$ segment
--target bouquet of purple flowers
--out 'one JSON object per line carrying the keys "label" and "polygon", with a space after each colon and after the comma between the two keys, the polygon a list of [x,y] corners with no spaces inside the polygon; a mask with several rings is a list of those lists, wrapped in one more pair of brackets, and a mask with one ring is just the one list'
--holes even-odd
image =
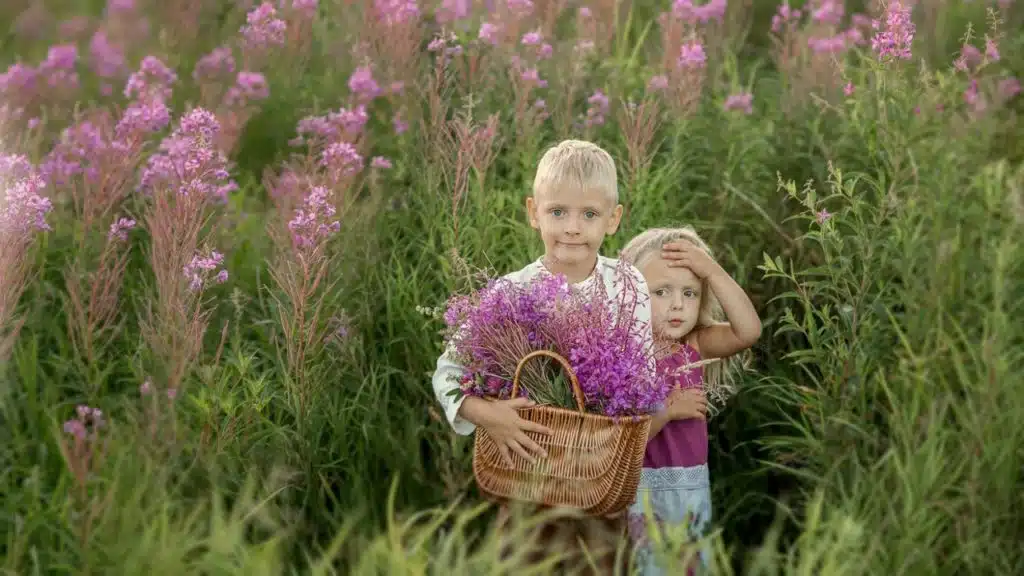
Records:
{"label": "bouquet of purple flowers", "polygon": [[[648,415],[660,409],[671,388],[671,382],[656,375],[652,340],[642,332],[651,328],[634,322],[634,309],[641,304],[641,295],[634,277],[620,265],[616,277],[618,297],[610,298],[603,282],[598,282],[589,290],[571,286],[563,276],[544,275],[528,283],[518,283],[505,279],[491,279],[484,288],[467,295],[457,295],[448,300],[445,315],[445,340],[455,359],[467,369],[455,394],[506,399],[511,398],[514,375],[521,359],[535,350],[549,350],[568,360],[583,392],[586,412],[613,417]],[[577,410],[574,396],[560,366],[537,360],[526,363],[520,376],[519,393],[541,404]]]}

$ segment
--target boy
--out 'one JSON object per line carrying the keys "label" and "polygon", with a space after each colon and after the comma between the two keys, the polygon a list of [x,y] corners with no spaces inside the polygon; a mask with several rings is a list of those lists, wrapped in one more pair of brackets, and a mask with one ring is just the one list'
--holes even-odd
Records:
{"label": "boy", "polygon": [[[530,226],[538,231],[544,244],[545,252],[542,257],[518,271],[508,274],[505,278],[525,283],[542,274],[563,274],[573,286],[585,289],[597,282],[604,282],[607,295],[615,300],[621,287],[615,277],[618,260],[600,256],[599,251],[605,237],[615,233],[619,225],[623,208],[618,199],[616,167],[610,155],[595,144],[576,140],[566,140],[545,152],[538,165],[531,196],[525,200]],[[532,401],[521,398],[502,401],[491,401],[475,397],[455,398],[448,393],[457,388],[462,367],[453,362],[446,351],[438,360],[432,382],[436,397],[443,407],[447,419],[457,434],[469,435],[479,426],[485,428],[507,460],[514,451],[533,463],[546,455],[543,448],[527,436],[526,431],[550,435],[551,430],[541,425],[522,419],[516,410],[534,405]],[[634,310],[634,322],[639,323],[649,346],[651,338],[649,293],[643,277],[635,267],[630,266],[631,283],[638,288],[640,301]]]}

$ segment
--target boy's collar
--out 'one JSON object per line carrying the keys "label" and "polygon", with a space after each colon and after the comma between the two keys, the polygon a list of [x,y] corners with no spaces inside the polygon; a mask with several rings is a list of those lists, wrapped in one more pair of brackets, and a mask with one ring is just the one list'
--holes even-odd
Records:
{"label": "boy's collar", "polygon": [[[598,274],[599,267],[603,265],[606,259],[603,255],[598,254],[593,267],[589,274],[584,279],[571,284],[576,285],[581,285],[593,280]],[[544,262],[544,256],[540,256],[535,263],[540,269],[542,273],[551,275],[553,274]]]}

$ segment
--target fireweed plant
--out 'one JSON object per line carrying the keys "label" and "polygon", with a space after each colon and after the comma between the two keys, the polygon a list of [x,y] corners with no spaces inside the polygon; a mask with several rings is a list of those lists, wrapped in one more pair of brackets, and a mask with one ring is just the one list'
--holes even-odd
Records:
{"label": "fireweed plant", "polygon": [[[624,238],[651,226],[690,224],[705,231],[758,308],[766,326],[752,363],[709,426],[716,574],[1011,574],[1024,572],[1021,550],[1024,336],[1022,227],[1024,215],[1021,121],[1022,3],[1009,0],[871,2],[676,0],[670,2],[390,0],[330,2],[311,0],[53,2],[13,0],[0,7],[0,264],[0,572],[14,574],[551,573],[558,558],[528,559],[531,520],[491,534],[492,511],[474,493],[470,443],[453,435],[426,383],[438,352],[440,322],[415,313],[416,306],[444,301],[471,268],[517,269],[538,250],[536,237],[522,221],[522,192],[543,146],[566,137],[591,138],[617,158],[626,217],[603,251],[612,257]],[[508,393],[514,358],[542,345],[565,353],[594,399],[588,411],[633,414],[654,403],[616,374],[641,354],[607,316],[623,302],[578,318],[581,306],[554,281],[536,288],[499,286],[468,296],[464,316],[481,331],[460,346],[487,359],[464,393]],[[524,394],[572,408],[561,367],[539,358],[528,364]],[[521,330],[544,289],[561,295],[538,333]],[[601,355],[592,342],[611,339],[627,351],[623,358]],[[500,313],[508,320],[505,333],[475,320]],[[506,557],[499,536],[522,543]]]}
{"label": "fireweed plant", "polygon": [[[621,295],[614,303],[607,296],[602,282],[589,289],[572,287],[562,275],[546,275],[522,286],[503,279],[493,279],[483,288],[469,295],[457,295],[450,300],[444,313],[446,344],[452,346],[456,357],[467,369],[455,394],[507,399],[511,397],[514,373],[521,359],[534,350],[550,350],[566,358],[578,380],[589,412],[615,417],[649,414],[659,410],[671,388],[666,379],[656,377],[650,370],[655,352],[651,344],[645,345],[642,332],[646,328],[632,321],[633,311],[642,297],[636,284],[620,262],[615,279],[621,286]],[[541,362],[524,365],[520,393],[539,403],[573,410],[578,409],[566,378],[553,379]]]}

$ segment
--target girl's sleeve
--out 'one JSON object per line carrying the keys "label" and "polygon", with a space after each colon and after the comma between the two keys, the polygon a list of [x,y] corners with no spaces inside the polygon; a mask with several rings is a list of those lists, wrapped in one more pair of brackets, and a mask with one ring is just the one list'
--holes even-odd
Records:
{"label": "girl's sleeve", "polygon": [[458,415],[459,410],[466,396],[454,397],[450,393],[459,388],[458,382],[464,373],[464,368],[453,360],[450,348],[446,348],[443,354],[438,358],[435,371],[432,377],[432,383],[434,392],[445,413],[447,420],[457,434],[464,436],[472,434],[476,428],[474,424]]}

